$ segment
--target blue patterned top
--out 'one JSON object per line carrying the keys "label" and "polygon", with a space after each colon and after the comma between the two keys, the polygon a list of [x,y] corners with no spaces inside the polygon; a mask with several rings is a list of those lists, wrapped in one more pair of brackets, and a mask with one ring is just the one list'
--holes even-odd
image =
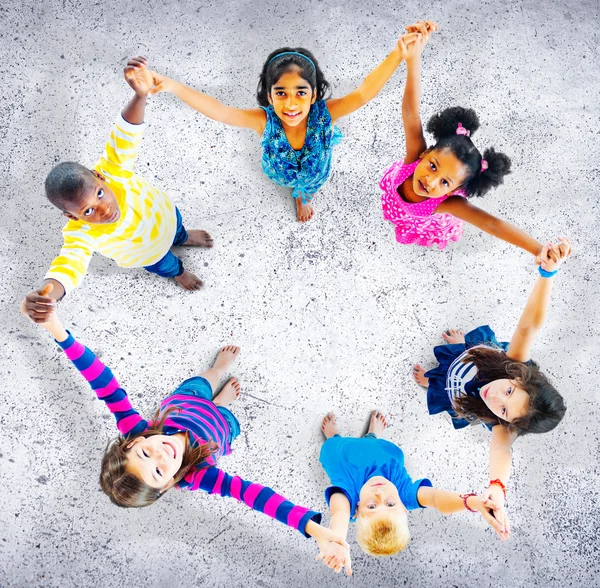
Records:
{"label": "blue patterned top", "polygon": [[312,105],[308,115],[306,139],[303,148],[297,151],[292,148],[285,134],[281,121],[274,111],[273,106],[263,107],[267,116],[267,123],[261,139],[262,154],[262,169],[269,178],[279,185],[293,188],[292,195],[296,198],[301,197],[304,204],[318,191],[328,178],[330,173],[333,146],[341,142],[342,134],[340,130],[332,125],[332,120],[325,101],[321,100]]}

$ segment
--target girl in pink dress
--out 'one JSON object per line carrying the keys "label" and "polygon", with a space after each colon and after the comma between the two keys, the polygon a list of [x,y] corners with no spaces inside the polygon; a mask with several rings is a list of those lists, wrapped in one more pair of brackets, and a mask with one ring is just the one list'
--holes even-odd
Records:
{"label": "girl in pink dress", "polygon": [[528,251],[537,257],[543,248],[541,243],[514,225],[493,216],[468,202],[469,196],[480,196],[503,182],[503,177],[510,172],[510,158],[488,147],[482,156],[469,137],[479,128],[479,122],[474,110],[457,107],[449,108],[432,117],[427,125],[427,131],[433,134],[437,144],[427,149],[420,114],[421,84],[421,53],[430,36],[438,28],[435,23],[420,21],[407,29],[421,34],[407,48],[407,79],[402,105],[402,115],[406,138],[406,155],[403,161],[394,162],[385,173],[380,183],[384,218],[396,224],[396,239],[400,244],[436,245],[441,250],[451,241],[458,241],[462,235],[464,223],[468,222],[497,237]]}

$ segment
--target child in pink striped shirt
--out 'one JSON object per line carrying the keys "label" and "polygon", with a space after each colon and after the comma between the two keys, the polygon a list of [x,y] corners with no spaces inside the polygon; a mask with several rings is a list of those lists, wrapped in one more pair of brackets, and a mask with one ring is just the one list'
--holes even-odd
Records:
{"label": "child in pink striped shirt", "polygon": [[[110,369],[89,349],[77,341],[62,325],[55,311],[49,321],[41,325],[52,334],[58,344],[114,415],[121,435],[109,444],[102,461],[100,484],[113,503],[123,507],[142,507],[152,504],[173,487],[189,490],[203,490],[209,493],[232,497],[248,506],[300,531],[306,537],[313,536],[319,545],[321,559],[341,549],[349,560],[348,543],[320,524],[322,514],[294,504],[268,487],[232,476],[217,467],[218,457],[231,453],[231,443],[240,433],[239,423],[228,407],[240,394],[240,385],[236,378],[231,378],[213,399],[213,391],[239,354],[240,348],[230,345],[221,349],[213,366],[198,376],[186,380],[169,396],[163,400],[153,419],[146,422],[131,405],[128,395],[119,384]],[[329,567],[341,567],[339,555]]]}

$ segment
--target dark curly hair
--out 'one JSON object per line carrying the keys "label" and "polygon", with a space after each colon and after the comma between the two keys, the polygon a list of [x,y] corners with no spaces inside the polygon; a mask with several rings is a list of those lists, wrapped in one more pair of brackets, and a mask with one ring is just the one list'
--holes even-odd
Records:
{"label": "dark curly hair", "polygon": [[526,415],[509,422],[498,417],[488,409],[482,398],[463,395],[453,400],[455,410],[459,416],[473,423],[479,422],[493,425],[500,424],[521,436],[527,433],[543,433],[554,429],[565,415],[566,408],[563,398],[539,369],[538,364],[532,361],[525,363],[510,359],[503,350],[484,347],[478,347],[470,349],[463,361],[468,362],[472,361],[477,368],[477,381],[488,382],[506,378],[514,381],[529,394],[529,401]]}
{"label": "dark curly hair", "polygon": [[[482,170],[482,155],[470,139],[480,126],[478,118],[474,110],[460,107],[450,107],[433,116],[428,122],[426,128],[436,139],[436,143],[430,150],[437,151],[451,151],[464,165],[467,169],[467,175],[461,186],[468,196],[482,196],[491,189],[503,183],[504,176],[510,173],[511,161],[505,154],[496,152],[493,147],[484,150],[483,157],[487,162],[488,166],[487,170]],[[459,123],[469,132],[470,136],[456,134]]]}
{"label": "dark curly hair", "polygon": [[[263,66],[259,79],[257,90],[257,100],[259,105],[269,107],[268,96],[273,85],[287,72],[300,70],[299,75],[309,83],[313,91],[316,91],[316,100],[326,99],[330,96],[331,88],[330,84],[326,81],[317,61],[311,52],[303,48],[282,47],[269,54]],[[280,54],[290,52],[298,53],[307,56],[308,60],[298,55],[288,54],[275,57]]]}
{"label": "dark curly hair", "polygon": [[64,211],[66,210],[65,204],[72,204],[76,205],[80,203],[84,190],[86,180],[93,176],[93,172],[84,166],[76,162],[62,162],[53,168],[45,179],[45,190],[48,200],[56,207]]}

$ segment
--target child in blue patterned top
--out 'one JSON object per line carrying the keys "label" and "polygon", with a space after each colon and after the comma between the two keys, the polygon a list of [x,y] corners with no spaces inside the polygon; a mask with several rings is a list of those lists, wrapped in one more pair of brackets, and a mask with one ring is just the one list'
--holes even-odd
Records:
{"label": "child in blue patterned top", "polygon": [[[207,117],[229,125],[253,129],[259,134],[263,150],[262,167],[266,175],[278,185],[291,187],[296,203],[298,221],[303,222],[310,220],[314,214],[312,198],[329,177],[333,146],[341,141],[341,132],[334,125],[338,119],[359,109],[375,97],[404,59],[409,45],[420,38],[420,32],[409,32],[401,37],[386,59],[369,74],[358,88],[341,98],[329,98],[330,88],[314,56],[307,49],[284,47],[276,50],[269,55],[263,67],[258,86],[257,97],[260,108],[244,109],[230,107],[209,96],[152,71],[155,86],[151,93],[170,92]],[[429,23],[433,30],[437,29],[436,23]]]}

